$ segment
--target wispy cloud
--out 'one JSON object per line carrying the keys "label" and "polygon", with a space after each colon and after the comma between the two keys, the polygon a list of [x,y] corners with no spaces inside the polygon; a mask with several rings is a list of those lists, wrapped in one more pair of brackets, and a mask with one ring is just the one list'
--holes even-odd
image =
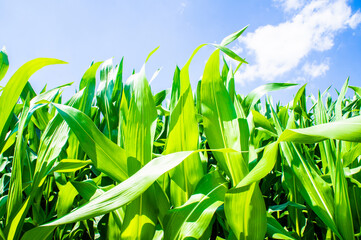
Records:
{"label": "wispy cloud", "polygon": [[305,0],[273,0],[277,3],[280,3],[282,7],[283,7],[286,12],[299,9],[304,6],[305,2]]}
{"label": "wispy cloud", "polygon": [[311,63],[307,62],[303,65],[302,69],[305,74],[310,76],[313,78],[321,76],[326,74],[326,73],[329,69],[329,62],[328,60],[326,61],[318,64],[315,62]]}
{"label": "wispy cloud", "polygon": [[178,10],[179,14],[183,14],[185,9],[187,6],[187,2],[183,1],[182,1],[180,5]]}
{"label": "wispy cloud", "polygon": [[303,66],[302,72],[312,77],[324,75],[329,68],[328,60],[322,63],[308,62],[306,58],[311,52],[322,52],[331,49],[334,45],[334,40],[335,36],[345,29],[350,28],[354,29],[361,23],[361,15],[360,11],[353,13],[346,0],[336,0],[332,1],[324,0],[315,0],[306,2],[301,0],[276,0],[281,4],[285,12],[294,11],[290,19],[277,25],[267,25],[259,27],[253,32],[247,34],[240,40],[237,52],[243,51],[243,57],[246,54],[250,64],[244,67],[244,70],[236,77],[240,81],[251,81],[257,79],[261,79],[267,81],[272,81],[276,78],[300,66],[302,62],[306,62]]}

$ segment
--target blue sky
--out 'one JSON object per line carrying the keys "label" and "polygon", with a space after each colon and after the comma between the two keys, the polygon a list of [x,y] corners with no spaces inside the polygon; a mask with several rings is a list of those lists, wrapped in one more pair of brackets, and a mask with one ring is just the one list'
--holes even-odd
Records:
{"label": "blue sky", "polygon": [[[183,66],[195,48],[202,43],[219,43],[226,36],[248,25],[250,25],[240,40],[229,46],[242,57],[246,58],[249,64],[241,67],[236,76],[238,93],[245,94],[256,87],[269,82],[295,82],[301,84],[308,83],[308,92],[316,93],[318,88],[322,91],[331,85],[339,90],[346,78],[350,75],[350,85],[361,86],[361,1],[333,0],[335,1],[321,0],[306,1],[300,0],[267,0],[241,1],[231,0],[215,1],[195,0],[167,1],[163,0],[145,1],[97,1],[93,0],[61,1],[10,1],[0,0],[0,19],[1,25],[0,44],[5,46],[9,55],[10,67],[6,78],[8,78],[25,62],[38,57],[49,57],[61,59],[70,63],[66,65],[49,66],[34,74],[30,81],[38,91],[47,83],[49,88],[71,82],[77,87],[83,74],[92,60],[103,61],[112,58],[116,65],[124,55],[124,79],[128,78],[133,69],[139,70],[149,52],[159,45],[160,47],[146,65],[148,80],[158,68],[162,68],[158,76],[152,83],[152,89],[155,93],[163,89],[171,87],[173,72],[176,65]],[[205,62],[213,50],[212,47],[206,47],[197,54],[190,68],[190,75],[193,88],[202,74]],[[297,88],[290,91],[283,91],[274,95],[285,103],[291,99]],[[69,96],[74,93],[74,86],[65,90],[65,95]]]}

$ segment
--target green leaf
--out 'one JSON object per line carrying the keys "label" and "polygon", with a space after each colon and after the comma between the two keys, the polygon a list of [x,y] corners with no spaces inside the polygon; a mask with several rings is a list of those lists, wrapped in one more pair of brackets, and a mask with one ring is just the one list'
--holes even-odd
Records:
{"label": "green leaf", "polygon": [[236,188],[235,188],[229,191],[233,191],[235,190],[251,184],[259,181],[267,175],[273,168],[277,160],[278,154],[278,142],[274,142],[266,146],[264,153],[262,158],[252,170],[237,184]]}
{"label": "green leaf", "polygon": [[120,103],[119,110],[119,120],[117,128],[118,132],[117,139],[117,143],[120,147],[124,148],[125,136],[126,126],[128,115],[128,103],[125,95],[123,91]]}
{"label": "green leaf", "polygon": [[[319,142],[328,139],[335,139],[354,142],[361,142],[361,116],[351,118],[342,120],[318,125],[302,129],[288,129],[283,132],[280,137],[279,141],[291,141],[299,143],[305,143],[309,144]],[[349,131],[345,131],[345,129],[349,129]]]}
{"label": "green leaf", "polygon": [[[141,71],[133,75],[133,89],[131,98],[129,108],[125,132],[125,149],[127,156],[127,172],[130,177],[136,172],[144,165],[151,161],[152,157],[153,144],[156,126],[157,114],[153,96],[149,85],[145,75],[145,65],[143,65]],[[131,237],[142,239],[150,239],[154,234],[157,217],[157,213],[155,210],[155,205],[154,186],[136,199],[126,207],[125,218],[122,227],[122,239],[127,239]]]}
{"label": "green leaf", "polygon": [[266,233],[267,225],[266,210],[264,201],[260,190],[257,183],[256,183],[239,188],[235,192],[232,188],[226,193],[224,201],[224,209],[227,220],[229,225],[237,239],[263,239]]}
{"label": "green leaf", "polygon": [[348,87],[355,91],[355,95],[357,93],[360,97],[361,95],[361,87],[351,86]]}
{"label": "green leaf", "polygon": [[5,48],[4,46],[0,52],[0,82],[6,74],[7,71],[9,66],[8,56],[6,52]]}
{"label": "green leaf", "polygon": [[[249,129],[246,119],[238,119],[235,108],[226,88],[224,85],[219,73],[219,50],[216,50],[210,57],[206,64],[201,85],[201,99],[204,130],[210,148],[215,149],[231,148],[237,151],[248,151],[249,147]],[[236,191],[229,190],[224,201],[224,207],[227,221],[231,228],[237,239],[254,238],[256,239],[264,237],[266,230],[266,213],[265,204],[261,193],[257,183],[240,188]],[[212,152],[216,159],[221,169],[231,178],[232,186],[236,186],[248,173],[248,155],[237,152],[228,152],[224,153]]]}
{"label": "green leaf", "polygon": [[346,167],[352,163],[357,157],[361,155],[361,144],[359,143],[358,143],[350,149],[342,156],[343,162],[343,166]]}
{"label": "green leaf", "polygon": [[145,61],[146,64],[147,62],[152,55],[158,50],[160,46],[157,47],[149,53]]}
{"label": "green leaf", "polygon": [[116,117],[114,113],[115,110],[112,103],[112,93],[114,85],[114,80],[116,77],[115,72],[113,66],[112,58],[111,58],[103,62],[100,72],[100,82],[96,94],[96,103],[99,108],[101,113],[104,117],[103,121],[105,125],[105,129],[104,130],[109,139],[115,141],[115,135],[112,135],[112,129],[116,127],[115,119]]}
{"label": "green leaf", "polygon": [[342,102],[346,94],[348,86],[349,80],[349,78],[347,78],[342,88],[335,105],[335,114],[336,120],[341,120],[342,118]]}
{"label": "green leaf", "polygon": [[86,152],[96,168],[105,173],[117,181],[120,182],[127,179],[128,175],[126,171],[126,155],[125,151],[110,140],[101,133],[90,118],[82,112],[74,108],[67,106],[58,104],[54,104],[59,113],[67,123],[72,131],[76,134],[82,148]]}
{"label": "green leaf", "polygon": [[96,185],[93,180],[86,180],[82,182],[73,181],[71,182],[72,184],[81,196],[83,198],[88,201],[93,199],[103,194],[105,192],[102,190],[97,186]]}
{"label": "green leaf", "polygon": [[283,227],[270,213],[267,213],[267,234],[268,236],[273,238],[274,239],[279,239],[296,240],[296,238],[292,237],[292,235],[286,230]]}
{"label": "green leaf", "polygon": [[284,155],[287,161],[287,163],[291,168],[297,179],[296,183],[298,187],[298,190],[307,203],[316,214],[321,218],[324,223],[332,229],[335,233],[339,235],[334,220],[334,209],[333,202],[332,191],[330,187],[317,173],[310,165],[308,162],[293,143],[289,143],[281,142],[281,151]]}
{"label": "green leaf", "polygon": [[298,84],[286,83],[269,83],[256,88],[257,89],[252,90],[245,98],[242,103],[242,105],[244,109],[247,116],[248,116],[248,114],[252,108],[258,101],[262,96],[271,91],[274,91],[284,89],[293,86],[297,85]]}
{"label": "green leaf", "polygon": [[154,96],[154,101],[156,106],[161,105],[164,100],[166,97],[168,93],[168,90],[164,90],[158,93]]}
{"label": "green leaf", "polygon": [[25,153],[24,148],[24,143],[23,135],[27,118],[29,111],[29,98],[27,98],[24,104],[23,110],[19,122],[19,128],[18,133],[16,140],[14,158],[12,163],[12,167],[10,183],[8,196],[7,207],[7,222],[14,217],[14,216],[20,209],[23,202],[23,192],[22,194],[23,188],[22,178],[23,172],[22,174],[23,169],[24,161],[23,161]]}
{"label": "green leaf", "polygon": [[95,95],[96,77],[96,73],[99,67],[103,62],[96,62],[85,72],[83,76],[79,85],[79,90],[80,90],[84,89],[84,93],[79,110],[83,111],[86,115],[90,116],[91,110],[92,101],[93,101]]}
{"label": "green leaf", "polygon": [[348,240],[354,239],[354,230],[350,203],[348,191],[348,185],[345,176],[342,163],[340,158],[336,159],[335,180],[334,187],[335,191],[335,195],[334,199],[335,203],[335,221],[339,231],[343,238],[343,239]]}
{"label": "green leaf", "polygon": [[[172,88],[171,102],[176,103],[176,104],[171,110],[169,129],[169,133],[166,145],[166,153],[192,150],[196,150],[198,147],[199,132],[195,106],[189,78],[189,65],[194,55],[192,55],[180,72],[179,79],[175,76]],[[170,188],[170,199],[173,205],[177,207],[185,203],[192,194],[199,181],[203,176],[203,167],[199,157],[199,155],[193,155],[187,159],[170,172],[171,181]],[[177,93],[176,87],[179,89]]]}
{"label": "green leaf", "polygon": [[231,58],[242,63],[248,64],[248,62],[244,61],[246,60],[242,58],[238,56],[238,55],[228,48],[221,45],[215,44],[209,44],[219,49],[224,53],[230,57]]}
{"label": "green leaf", "polygon": [[87,161],[74,159],[62,159],[57,165],[52,168],[51,173],[54,172],[64,173],[67,172],[74,172],[92,163],[92,161],[88,160]]}
{"label": "green leaf", "polygon": [[56,220],[33,229],[25,233],[22,239],[24,240],[29,239],[37,239],[41,240],[46,238],[54,230],[56,226],[75,222],[87,219],[114,211],[137,198],[149,188],[161,175],[175,167],[186,158],[192,154],[194,154],[198,151],[188,151],[182,152],[174,153],[156,158],[151,161],[142,168],[136,173],[115,187],[96,198],[90,201],[84,205],[74,210],[70,213]]}
{"label": "green leaf", "polygon": [[[219,50],[216,50],[211,56],[206,64],[201,85],[201,110],[203,117],[203,123],[205,132],[210,148],[215,149],[230,148],[236,150],[241,151],[240,133],[239,124],[233,103],[221,79],[219,72]],[[226,172],[231,179],[234,186],[248,173],[248,168],[247,164],[240,153],[214,153],[221,169]]]}
{"label": "green leaf", "polygon": [[[290,167],[295,177],[295,181],[294,183],[305,201],[327,226],[332,229],[339,238],[340,236],[334,221],[334,208],[333,203],[334,201],[331,188],[318,174],[309,161],[308,162],[294,143],[282,142],[282,135],[287,131],[292,131],[297,129],[285,130],[281,135],[278,141],[280,142],[280,151],[281,155],[285,160],[285,165]],[[281,128],[279,119],[278,118],[272,107],[270,107],[272,116],[277,129]]]}
{"label": "green leaf", "polygon": [[117,67],[117,73],[112,94],[112,102],[116,102],[115,106],[116,108],[119,107],[121,101],[123,89],[123,59],[125,58],[122,58],[118,66]]}
{"label": "green leaf", "polygon": [[38,70],[48,65],[58,64],[62,64],[66,63],[58,59],[44,58],[37,58],[26,63],[15,72],[8,82],[4,88],[2,93],[0,97],[0,110],[1,114],[0,123],[0,133],[7,131],[6,124],[11,113],[19,98],[22,91],[31,75],[35,73]]}
{"label": "green leaf", "polygon": [[65,186],[58,183],[57,182],[57,186],[59,190],[57,204],[56,206],[57,210],[57,217],[61,217],[68,213],[73,205],[74,199],[78,194],[78,192],[71,183],[72,182],[66,182]]}
{"label": "green leaf", "polygon": [[235,32],[228,36],[223,39],[220,45],[223,46],[225,46],[231,43],[237,39],[238,39],[239,36],[246,30],[248,26],[244,27],[244,28],[240,30]]}
{"label": "green leaf", "polygon": [[264,116],[258,112],[253,110],[252,111],[253,120],[254,122],[256,127],[261,127],[273,133],[277,134],[277,132],[274,127],[273,127],[268,119]]}
{"label": "green leaf", "polygon": [[290,206],[297,208],[297,209],[306,210],[306,207],[304,205],[296,203],[291,201],[287,201],[286,203],[274,206],[270,206],[268,211],[271,213],[274,212],[282,211],[286,209],[289,205]]}
{"label": "green leaf", "polygon": [[[9,239],[18,238],[25,219],[27,213],[34,200],[35,196],[37,196],[39,190],[42,186],[48,173],[52,167],[56,159],[59,155],[68,139],[69,128],[58,113],[51,121],[47,126],[42,135],[40,140],[38,152],[38,156],[36,160],[36,164],[34,172],[33,181],[31,186],[31,190],[30,194],[22,205],[20,210],[17,212],[16,216],[6,223],[6,231]],[[80,91],[71,98],[67,104],[74,106],[79,106],[79,100],[82,95],[83,91]]]}
{"label": "green leaf", "polygon": [[208,227],[216,210],[223,202],[224,196],[227,190],[227,184],[217,170],[204,176],[200,181],[194,193],[186,203],[169,211],[165,220],[166,223],[164,239],[184,239],[189,238],[200,239]]}
{"label": "green leaf", "polygon": [[173,111],[174,107],[175,107],[180,96],[180,71],[181,71],[178,66],[177,66],[174,73],[173,78],[172,86],[171,91],[171,96],[170,103],[169,107],[170,111]]}
{"label": "green leaf", "polygon": [[152,156],[153,143],[155,132],[157,112],[155,106],[154,99],[145,75],[145,66],[143,66],[140,72],[133,75],[133,90],[129,108],[125,133],[125,148],[128,159],[127,168],[128,175],[131,175],[138,170],[152,159],[151,154]]}

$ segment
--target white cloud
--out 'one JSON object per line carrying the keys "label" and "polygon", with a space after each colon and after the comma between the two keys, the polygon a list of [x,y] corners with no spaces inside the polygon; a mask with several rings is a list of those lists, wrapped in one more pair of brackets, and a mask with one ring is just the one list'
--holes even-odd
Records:
{"label": "white cloud", "polygon": [[361,13],[359,9],[347,22],[352,29],[355,29],[358,25],[359,24],[361,23]]}
{"label": "white cloud", "polygon": [[245,86],[245,81],[242,81],[242,80],[241,76],[240,71],[238,71],[234,74],[234,78],[235,82],[236,82],[240,83],[242,87]]}
{"label": "white cloud", "polygon": [[308,75],[314,78],[324,75],[329,69],[329,61],[327,60],[328,61],[318,64],[314,62],[312,63],[307,62],[302,68],[303,72]]}
{"label": "white cloud", "polygon": [[[334,37],[342,30],[350,27],[355,29],[361,21],[361,14],[359,11],[353,14],[346,0],[336,0],[332,1],[326,0],[313,0],[304,5],[303,1],[287,0],[278,0],[284,4],[284,11],[300,8],[289,20],[275,26],[271,25],[261,26],[253,32],[240,39],[240,47],[248,54],[247,58],[250,64],[246,65],[238,78],[239,81],[251,81],[257,79],[272,81],[277,77],[294,69],[300,65],[301,61],[310,54],[308,53],[316,51],[320,52],[328,50],[332,48],[334,44]],[[315,63],[312,68],[312,64],[305,68],[309,70],[313,69],[315,74],[321,74],[328,70],[328,64],[324,63],[320,64],[318,70]]]}

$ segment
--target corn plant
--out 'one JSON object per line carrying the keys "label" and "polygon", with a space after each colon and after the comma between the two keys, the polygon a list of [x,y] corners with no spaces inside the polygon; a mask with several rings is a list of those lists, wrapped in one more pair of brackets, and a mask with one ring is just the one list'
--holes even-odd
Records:
{"label": "corn plant", "polygon": [[[270,83],[259,87],[244,96],[237,94],[234,74],[247,62],[227,47],[247,29],[243,28],[223,39],[220,44],[203,44],[196,48],[184,66],[175,68],[172,87],[153,94],[146,76],[146,67],[156,49],[149,54],[139,72],[134,71],[127,79],[123,78],[123,59],[115,67],[111,59],[101,62],[92,62],[80,81],[79,88],[68,101],[63,102],[62,91],[68,84],[36,93],[28,81],[32,74],[48,65],[66,63],[58,59],[41,58],[30,61],[18,69],[1,90],[0,103],[0,239],[242,239],[361,239],[361,233],[361,119],[360,115],[361,87],[349,86],[348,78],[334,101],[330,96],[329,89],[315,96],[306,94],[306,85],[301,86],[289,104],[274,103],[268,93],[298,85],[287,83]],[[194,90],[190,83],[189,68],[195,55],[205,46],[215,48],[205,65],[203,75]],[[0,81],[5,77],[9,64],[8,56],[4,48],[0,53]],[[225,55],[239,63],[235,69],[225,59]],[[355,92],[352,98],[346,97],[348,88]],[[98,70],[101,76],[98,85],[96,78]]]}

